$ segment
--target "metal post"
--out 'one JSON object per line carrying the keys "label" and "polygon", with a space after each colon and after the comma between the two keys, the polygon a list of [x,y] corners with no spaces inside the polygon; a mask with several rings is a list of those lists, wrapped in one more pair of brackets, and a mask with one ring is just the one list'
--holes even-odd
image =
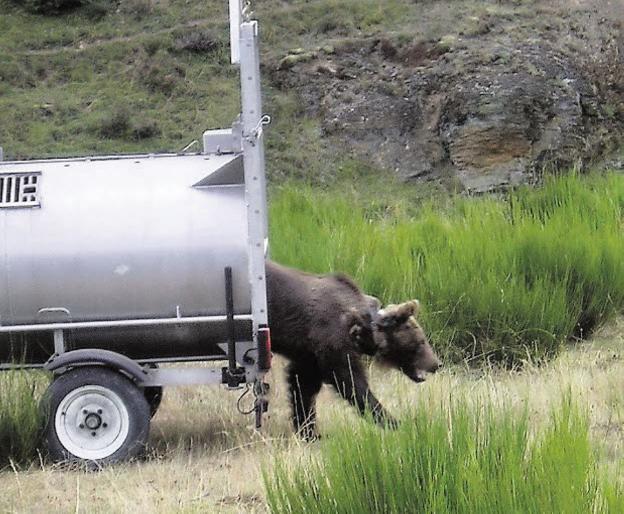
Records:
{"label": "metal post", "polygon": [[233,288],[232,275],[232,268],[228,266],[225,269],[225,285],[226,307],[228,342],[228,371],[230,376],[234,375],[237,371],[235,337],[234,314]]}
{"label": "metal post", "polygon": [[240,57],[241,91],[244,163],[248,226],[249,270],[254,340],[257,344],[259,326],[268,324],[265,266],[265,242],[267,235],[266,185],[264,159],[263,126],[258,38],[258,25],[256,21],[241,23]]}
{"label": "metal post", "polygon": [[54,352],[59,355],[65,353],[65,348],[64,333],[62,329],[57,329],[53,331],[54,345]]}
{"label": "metal post", "polygon": [[230,37],[231,59],[231,64],[236,64],[240,63],[240,29],[242,13],[242,0],[229,0]]}

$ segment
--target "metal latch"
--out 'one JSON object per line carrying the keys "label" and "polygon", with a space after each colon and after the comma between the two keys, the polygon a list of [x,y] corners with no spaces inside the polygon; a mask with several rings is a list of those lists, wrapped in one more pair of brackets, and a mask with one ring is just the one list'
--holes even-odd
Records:
{"label": "metal latch", "polygon": [[227,385],[227,387],[232,389],[239,388],[242,384],[246,383],[246,372],[244,368],[238,367],[231,372],[228,367],[222,367],[222,383]]}

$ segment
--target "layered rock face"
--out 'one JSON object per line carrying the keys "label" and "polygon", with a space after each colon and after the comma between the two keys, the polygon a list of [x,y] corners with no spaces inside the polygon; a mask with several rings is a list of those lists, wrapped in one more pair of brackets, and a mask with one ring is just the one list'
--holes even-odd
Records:
{"label": "layered rock face", "polygon": [[472,20],[473,28],[467,33],[457,32],[432,40],[373,36],[340,41],[312,51],[294,53],[273,66],[272,79],[278,87],[299,92],[309,115],[320,117],[324,137],[374,165],[393,170],[403,178],[451,178],[470,191],[486,191],[532,181],[547,168],[590,167],[619,150],[624,140],[624,1],[611,2],[585,2],[562,2],[563,7],[537,3],[534,10],[515,16],[494,14]]}

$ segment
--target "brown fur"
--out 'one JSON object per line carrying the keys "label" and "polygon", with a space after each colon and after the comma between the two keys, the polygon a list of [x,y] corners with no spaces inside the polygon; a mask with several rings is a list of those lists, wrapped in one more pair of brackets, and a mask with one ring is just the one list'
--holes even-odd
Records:
{"label": "brown fur", "polygon": [[329,384],[363,413],[369,409],[379,424],[394,424],[394,421],[371,392],[361,359],[362,354],[371,355],[383,362],[398,369],[417,382],[424,380],[425,371],[434,372],[440,365],[423,332],[414,317],[419,305],[413,301],[379,310],[380,304],[376,298],[365,295],[351,279],[343,275],[314,275],[285,267],[267,260],[267,287],[269,314],[273,350],[289,359],[288,379],[293,409],[293,422],[296,430],[307,439],[315,438],[315,399],[323,384]]}

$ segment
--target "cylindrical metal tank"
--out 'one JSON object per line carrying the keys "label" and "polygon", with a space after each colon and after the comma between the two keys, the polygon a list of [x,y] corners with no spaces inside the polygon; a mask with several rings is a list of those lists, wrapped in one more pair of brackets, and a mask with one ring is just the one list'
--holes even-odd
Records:
{"label": "cylindrical metal tank", "polygon": [[[225,313],[224,268],[229,265],[233,269],[234,308],[235,314],[250,314],[247,250],[247,227],[244,185],[221,178],[218,186],[210,186],[210,175],[242,176],[242,160],[239,154],[224,155],[153,156],[0,163],[0,322],[2,326],[63,322],[81,322],[221,315]],[[125,352],[139,359],[168,354],[207,355],[212,333],[225,330],[205,325],[74,331],[74,346],[127,347]],[[0,360],[4,360],[9,347],[15,352],[25,340],[45,348],[26,360],[37,360],[47,352],[51,333],[5,334],[0,339]]]}

